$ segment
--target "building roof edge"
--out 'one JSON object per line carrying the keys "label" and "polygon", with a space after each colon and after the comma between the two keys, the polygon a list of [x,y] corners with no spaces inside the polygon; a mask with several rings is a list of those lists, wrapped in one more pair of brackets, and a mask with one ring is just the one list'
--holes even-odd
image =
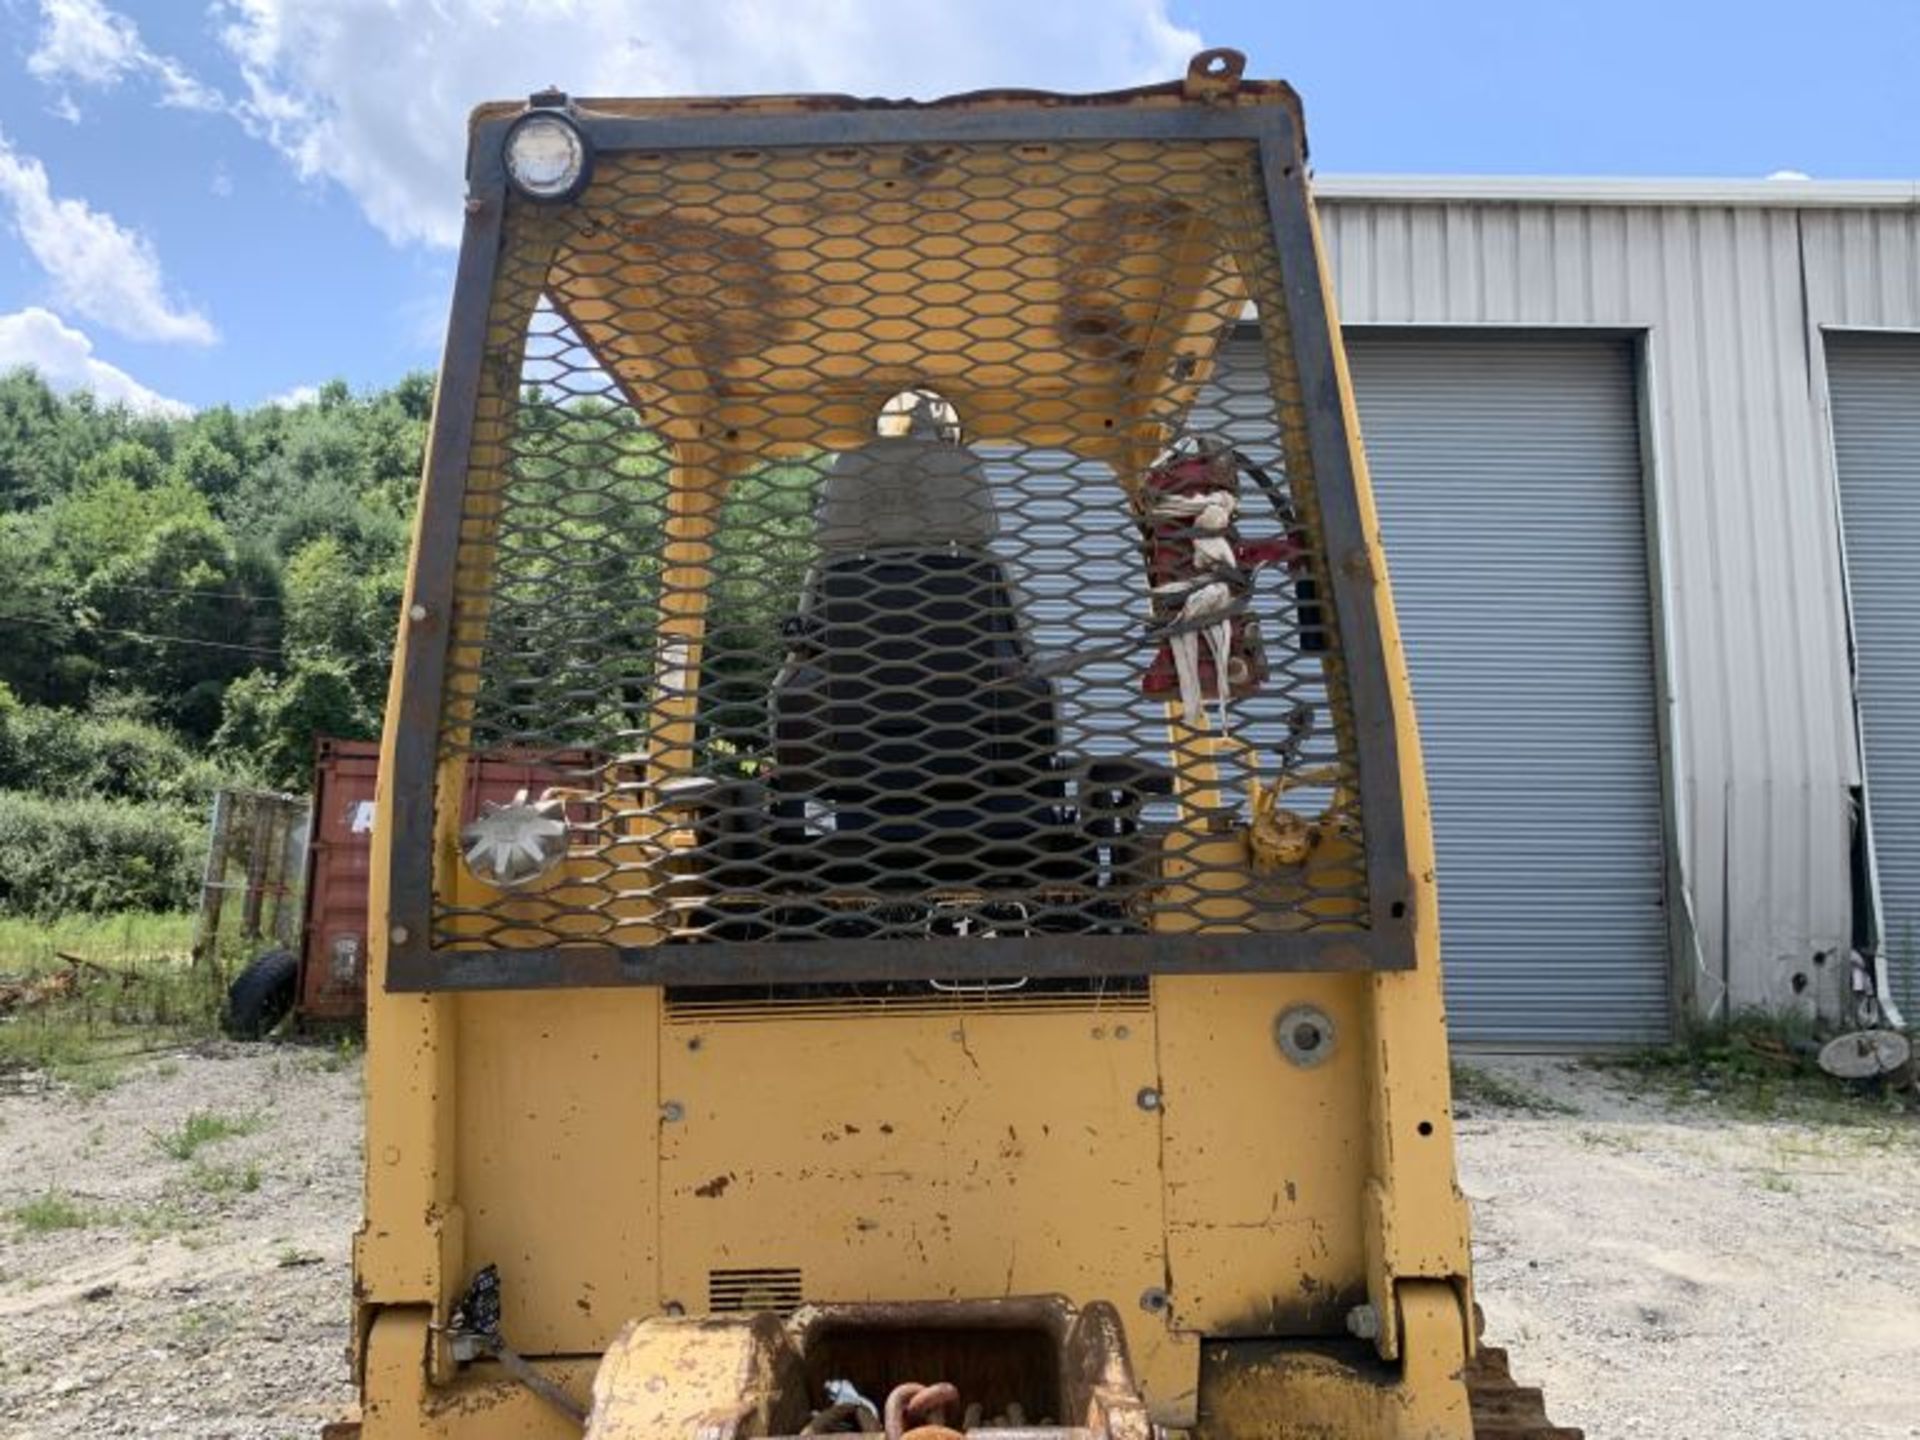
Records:
{"label": "building roof edge", "polygon": [[1920,209],[1920,180],[1733,179],[1379,174],[1321,174],[1314,176],[1313,191],[1319,200],[1398,203],[1492,203],[1645,206],[1757,207],[1791,209],[1879,208]]}

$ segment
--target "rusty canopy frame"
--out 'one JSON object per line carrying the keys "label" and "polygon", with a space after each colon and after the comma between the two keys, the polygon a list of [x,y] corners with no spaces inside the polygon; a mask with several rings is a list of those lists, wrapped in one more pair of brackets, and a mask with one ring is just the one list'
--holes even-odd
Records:
{"label": "rusty canopy frame", "polygon": [[[1153,91],[1110,97],[1005,96],[995,104],[872,105],[755,111],[744,106],[641,116],[574,109],[567,112],[596,154],[625,150],[755,149],[980,142],[1249,141],[1256,145],[1280,272],[1321,521],[1321,542],[1342,645],[1365,830],[1368,923],[1353,929],[1242,934],[1168,933],[941,940],[937,978],[967,982],[1019,974],[1039,978],[1178,974],[1405,970],[1416,963],[1402,790],[1390,686],[1335,349],[1304,172],[1304,138],[1298,114],[1288,102],[1150,104]],[[925,947],[896,940],[745,941],[625,947],[596,942],[492,951],[434,947],[431,926],[437,748],[460,528],[493,290],[508,195],[502,146],[516,113],[484,111],[472,128],[465,225],[424,486],[392,754],[387,989],[401,992],[629,985],[740,985],[928,978]]]}

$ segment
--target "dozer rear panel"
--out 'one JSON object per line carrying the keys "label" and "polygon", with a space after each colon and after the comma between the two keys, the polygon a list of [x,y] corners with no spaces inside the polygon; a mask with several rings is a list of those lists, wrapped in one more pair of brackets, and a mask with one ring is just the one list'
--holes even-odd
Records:
{"label": "dozer rear panel", "polygon": [[[915,107],[826,98],[622,103],[549,96],[476,114],[467,230],[384,748],[369,1019],[367,1215],[355,1255],[366,1434],[778,1435],[866,1425],[1137,1438],[1159,1424],[1234,1436],[1466,1437],[1472,1332],[1465,1211],[1454,1179],[1426,798],[1402,661],[1308,195],[1298,104],[1224,54],[1202,57],[1184,83],[1106,97],[986,95]],[[1225,335],[1257,322],[1269,367],[1254,385],[1215,365]],[[506,758],[544,779],[510,801],[481,800],[471,777]]]}

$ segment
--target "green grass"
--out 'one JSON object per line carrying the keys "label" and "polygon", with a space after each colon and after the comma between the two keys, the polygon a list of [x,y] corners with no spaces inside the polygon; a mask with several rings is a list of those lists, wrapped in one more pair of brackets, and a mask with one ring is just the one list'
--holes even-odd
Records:
{"label": "green grass", "polygon": [[250,1194],[258,1191],[262,1182],[262,1173],[258,1164],[251,1162],[243,1166],[232,1164],[213,1164],[196,1158],[190,1175],[191,1183],[203,1193],[215,1196],[230,1196],[236,1194]]}
{"label": "green grass", "polygon": [[100,916],[78,915],[42,920],[16,916],[0,916],[0,974],[34,973],[56,967],[58,952],[74,953],[104,964],[118,964],[163,955],[184,957],[191,946],[194,918],[190,913],[126,912]]}
{"label": "green grass", "polygon": [[43,1234],[56,1231],[85,1228],[93,1223],[94,1217],[90,1211],[65,1192],[49,1189],[41,1194],[10,1209],[7,1217],[29,1234]]}
{"label": "green grass", "polygon": [[174,1322],[176,1340],[182,1347],[195,1354],[203,1354],[230,1338],[239,1329],[240,1315],[236,1307],[222,1302],[214,1302],[181,1311]]}
{"label": "green grass", "polygon": [[182,1237],[196,1230],[204,1222],[175,1198],[167,1196],[138,1207],[126,1207],[116,1214],[114,1221],[149,1243],[166,1237]]}
{"label": "green grass", "polygon": [[1456,1103],[1539,1114],[1568,1115],[1580,1113],[1576,1107],[1508,1077],[1456,1062],[1452,1068],[1452,1089]]}
{"label": "green grass", "polygon": [[228,1115],[214,1110],[196,1110],[188,1115],[175,1130],[154,1135],[153,1142],[162,1154],[179,1161],[192,1161],[203,1147],[228,1139],[251,1134],[260,1127],[260,1117],[256,1115]]}
{"label": "green grass", "polygon": [[[222,996],[213,972],[195,973],[188,962],[193,923],[191,915],[132,912],[113,916],[74,917],[45,921],[0,916],[0,974],[14,979],[40,977],[72,968],[75,984],[70,996],[21,1007],[0,1023],[0,1070],[38,1070],[85,1097],[119,1083],[128,1058],[164,1045],[189,1042],[215,1034]],[[77,956],[83,963],[72,967],[61,955]]]}
{"label": "green grass", "polygon": [[308,1052],[312,1059],[303,1058],[303,1063],[325,1073],[338,1073],[358,1063],[362,1055],[363,1045],[357,1036],[351,1033],[343,1032],[323,1048],[317,1048]]}

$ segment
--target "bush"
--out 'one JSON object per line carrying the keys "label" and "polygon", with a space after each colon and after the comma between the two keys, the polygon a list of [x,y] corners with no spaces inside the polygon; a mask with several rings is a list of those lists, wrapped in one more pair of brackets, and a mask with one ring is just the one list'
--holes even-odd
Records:
{"label": "bush", "polygon": [[251,769],[277,788],[301,793],[310,786],[316,738],[323,735],[349,739],[371,739],[379,733],[379,716],[363,703],[346,668],[335,660],[304,660],[286,677],[258,670],[236,681],[226,692],[224,717],[215,738],[215,749],[236,768]]}
{"label": "bush", "polygon": [[87,713],[36,706],[0,707],[0,790],[29,791],[46,796],[166,803],[197,812],[205,808],[220,782],[217,770],[171,731],[136,718],[123,698],[110,713]]}
{"label": "bush", "polygon": [[74,912],[95,913],[133,908],[175,910],[191,906],[202,875],[206,842],[205,825],[175,805],[81,797],[51,797],[0,790],[0,914],[47,916]]}

